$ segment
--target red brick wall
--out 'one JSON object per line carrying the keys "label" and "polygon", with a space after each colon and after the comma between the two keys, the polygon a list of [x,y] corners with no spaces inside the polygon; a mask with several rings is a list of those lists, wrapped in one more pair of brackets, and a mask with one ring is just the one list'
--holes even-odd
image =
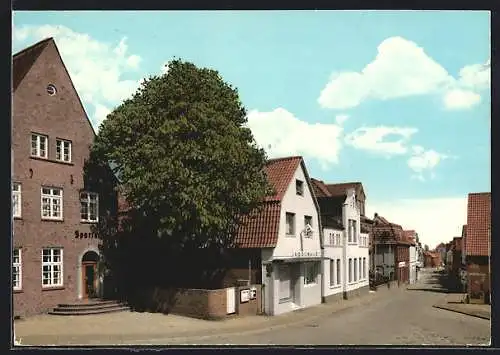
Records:
{"label": "red brick wall", "polygon": [[[155,289],[155,290],[143,292],[143,296],[151,299],[146,311],[169,313],[204,319],[220,319],[229,316],[227,313],[227,293],[226,289],[207,290],[208,289]],[[236,288],[236,313],[242,315],[253,315],[261,313],[261,290],[260,285],[253,285],[247,288],[253,287],[257,287],[257,298],[246,303],[240,303],[240,290],[248,287],[244,286]]]}
{"label": "red brick wall", "polygon": [[[13,171],[13,181],[21,183],[22,193],[22,218],[14,221],[13,231],[14,233],[13,246],[22,248],[22,291],[14,293],[14,315],[24,316],[44,312],[59,303],[77,299],[78,266],[80,254],[88,247],[96,247],[99,242],[95,239],[78,239],[74,237],[75,230],[90,233],[90,225],[80,223],[79,189],[83,188],[83,165],[94,137],[94,133],[63,66],[59,59],[56,48],[53,44],[49,44],[42,53],[13,95],[13,108],[12,147],[14,152]],[[64,247],[63,263],[64,286],[60,289],[42,290],[42,270],[41,261],[42,247]],[[63,188],[63,222],[41,221],[41,185],[55,186]],[[48,160],[38,160],[30,158],[30,138],[31,132],[48,135]],[[56,137],[72,141],[72,164],[66,164],[55,161]],[[46,91],[47,84],[54,84],[58,90],[56,96],[49,96]]]}

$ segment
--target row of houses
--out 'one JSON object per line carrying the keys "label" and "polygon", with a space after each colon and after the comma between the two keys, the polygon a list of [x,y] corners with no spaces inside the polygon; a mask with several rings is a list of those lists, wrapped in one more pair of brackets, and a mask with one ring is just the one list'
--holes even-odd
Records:
{"label": "row of houses", "polygon": [[461,284],[462,288],[467,294],[469,301],[483,303],[490,303],[490,285],[491,229],[491,193],[471,193],[468,195],[467,212],[467,224],[462,226],[462,232],[460,236],[456,236],[450,242],[438,244],[439,255],[445,255],[445,265],[448,272],[452,279]]}
{"label": "row of houses", "polygon": [[[46,312],[61,303],[75,302],[101,296],[107,286],[99,268],[101,236],[93,228],[99,221],[103,196],[99,196],[83,173],[85,160],[95,136],[93,129],[53,39],[49,38],[23,50],[13,56],[12,178],[13,242],[13,268],[14,316],[24,316]],[[418,235],[413,231],[408,231],[376,214],[372,220],[365,216],[365,193],[361,182],[330,184],[310,177],[304,160],[300,155],[269,160],[264,170],[275,194],[265,197],[262,208],[245,217],[236,235],[234,252],[239,266],[227,265],[228,271],[220,286],[229,290],[222,301],[213,302],[216,314],[231,314],[237,311],[238,303],[259,302],[257,308],[271,316],[333,300],[349,298],[368,291],[370,275],[374,272],[400,282],[416,281],[420,257]],[[118,213],[119,205],[118,196],[106,196],[116,200],[114,213]]]}

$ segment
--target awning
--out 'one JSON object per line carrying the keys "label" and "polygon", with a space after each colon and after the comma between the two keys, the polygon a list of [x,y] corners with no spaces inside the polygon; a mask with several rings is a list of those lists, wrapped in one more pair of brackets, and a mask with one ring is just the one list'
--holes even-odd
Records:
{"label": "awning", "polygon": [[329,259],[326,257],[318,256],[316,257],[296,257],[290,258],[276,259],[272,260],[272,262],[279,263],[291,263],[310,262],[318,262],[325,259]]}

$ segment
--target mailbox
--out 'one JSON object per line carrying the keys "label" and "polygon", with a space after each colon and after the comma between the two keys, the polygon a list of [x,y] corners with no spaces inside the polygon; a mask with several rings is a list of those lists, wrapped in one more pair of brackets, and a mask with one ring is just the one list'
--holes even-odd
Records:
{"label": "mailbox", "polygon": [[257,295],[257,289],[254,287],[250,289],[250,299],[256,299]]}

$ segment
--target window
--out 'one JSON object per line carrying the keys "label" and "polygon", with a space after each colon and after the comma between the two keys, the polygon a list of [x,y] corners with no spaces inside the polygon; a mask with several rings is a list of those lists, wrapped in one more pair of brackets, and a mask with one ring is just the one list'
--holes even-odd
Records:
{"label": "window", "polygon": [[333,233],[329,233],[329,245],[335,245],[334,235]]}
{"label": "window", "polygon": [[334,286],[335,284],[335,261],[332,259],[330,259],[330,286]]}
{"label": "window", "polygon": [[366,279],[366,259],[364,256],[363,261],[363,278]]}
{"label": "window", "polygon": [[86,222],[98,222],[98,194],[90,192],[80,192],[80,205],[81,221]]}
{"label": "window", "polygon": [[310,229],[311,228],[313,227],[312,217],[310,216],[304,216],[304,229],[306,230],[305,235],[306,237],[311,238],[313,234],[311,230],[306,229],[309,224]]}
{"label": "window", "polygon": [[63,286],[63,250],[60,248],[46,248],[42,250],[42,287]]}
{"label": "window", "polygon": [[56,142],[56,160],[62,161],[65,162],[71,162],[71,142],[67,140],[57,139]]}
{"label": "window", "polygon": [[21,249],[16,247],[13,251],[12,279],[13,289],[16,290],[21,290],[22,288],[22,268]]}
{"label": "window", "polygon": [[349,258],[348,263],[349,274],[348,275],[348,281],[351,282],[352,282],[352,260],[353,259]]}
{"label": "window", "polygon": [[42,219],[49,219],[62,220],[63,216],[63,193],[62,189],[58,188],[54,188],[42,187],[41,196],[41,207]]}
{"label": "window", "polygon": [[358,280],[361,280],[363,278],[362,275],[362,259],[360,258],[358,259],[359,265],[358,269],[359,275]]}
{"label": "window", "polygon": [[353,280],[354,282],[357,281],[358,277],[357,272],[357,258],[354,258],[354,275]]}
{"label": "window", "polygon": [[49,84],[46,89],[48,94],[51,96],[55,96],[57,92],[57,90],[55,86],[56,85],[50,84]]}
{"label": "window", "polygon": [[308,262],[304,264],[305,270],[304,285],[309,285],[316,284],[317,274],[317,263]]}
{"label": "window", "polygon": [[353,242],[356,243],[358,238],[357,237],[357,224],[355,220],[352,220],[353,230]]}
{"label": "window", "polygon": [[31,156],[42,158],[47,158],[48,156],[48,152],[47,145],[48,137],[44,135],[32,133],[31,138]]}
{"label": "window", "polygon": [[20,218],[22,213],[21,213],[22,208],[21,189],[21,184],[17,183],[13,183],[12,188],[12,205],[13,217],[17,217]]}
{"label": "window", "polygon": [[278,269],[279,277],[279,298],[280,302],[285,302],[290,300],[291,296],[290,287],[291,287],[290,278],[290,269],[288,265],[280,265]]}
{"label": "window", "polygon": [[303,181],[301,181],[297,179],[296,182],[296,194],[302,196],[304,195],[304,185]]}
{"label": "window", "polygon": [[341,235],[340,233],[336,233],[336,245],[340,246],[341,244],[342,246],[341,239]]}
{"label": "window", "polygon": [[295,236],[295,214],[293,213],[288,213],[287,211],[286,216],[286,234],[289,236]]}
{"label": "window", "polygon": [[336,261],[336,274],[337,272],[336,279],[337,285],[339,285],[341,281],[341,261],[342,260],[338,259]]}

